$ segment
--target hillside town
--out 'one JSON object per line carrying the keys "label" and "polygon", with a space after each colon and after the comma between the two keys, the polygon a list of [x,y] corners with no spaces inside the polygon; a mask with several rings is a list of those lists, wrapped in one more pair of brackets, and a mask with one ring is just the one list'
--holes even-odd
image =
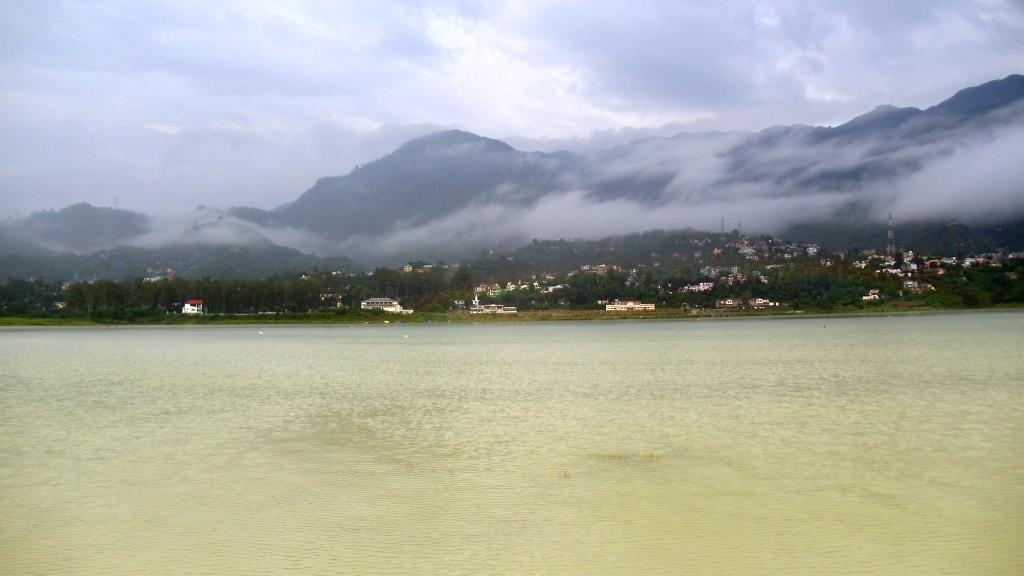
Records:
{"label": "hillside town", "polygon": [[[380,267],[367,271],[318,270],[257,280],[217,278],[183,279],[170,268],[136,280],[52,283],[44,280],[10,280],[3,287],[3,314],[137,318],[171,315],[212,317],[217,315],[376,314],[413,318],[444,313],[452,318],[514,318],[530,314],[559,312],[627,317],[637,316],[748,314],[958,308],[1024,303],[1024,253],[1004,250],[972,254],[926,254],[896,244],[891,227],[885,250],[835,251],[815,243],[790,242],[767,236],[748,237],[737,233],[665,233],[637,246],[583,250],[590,245],[563,241],[535,245],[507,256],[490,252],[463,264],[413,261],[396,268]],[[606,260],[579,261],[603,253]]]}

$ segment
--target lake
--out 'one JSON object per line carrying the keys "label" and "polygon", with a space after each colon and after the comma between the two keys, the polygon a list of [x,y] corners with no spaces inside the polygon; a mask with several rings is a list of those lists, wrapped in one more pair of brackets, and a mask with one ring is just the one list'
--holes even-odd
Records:
{"label": "lake", "polygon": [[445,325],[0,329],[0,574],[900,574],[1022,574],[1024,566],[1024,313],[1012,312],[894,317]]}

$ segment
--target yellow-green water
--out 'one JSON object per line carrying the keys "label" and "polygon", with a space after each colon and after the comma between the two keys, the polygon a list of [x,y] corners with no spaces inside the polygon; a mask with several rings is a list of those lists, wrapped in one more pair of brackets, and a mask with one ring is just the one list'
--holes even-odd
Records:
{"label": "yellow-green water", "polygon": [[67,329],[0,330],[0,574],[1024,574],[1024,313],[889,318],[497,325]]}

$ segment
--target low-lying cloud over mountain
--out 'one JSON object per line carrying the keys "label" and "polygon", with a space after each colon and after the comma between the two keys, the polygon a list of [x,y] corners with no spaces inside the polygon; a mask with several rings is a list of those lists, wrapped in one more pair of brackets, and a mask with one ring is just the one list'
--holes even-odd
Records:
{"label": "low-lying cloud over mountain", "polygon": [[444,131],[413,139],[389,154],[341,176],[323,178],[293,202],[269,211],[252,208],[206,209],[178,217],[139,217],[120,233],[92,237],[91,243],[44,233],[30,223],[48,218],[38,214],[9,226],[10,235],[58,249],[85,250],[117,244],[156,246],[169,243],[273,243],[321,254],[346,254],[367,262],[396,256],[455,257],[487,248],[511,246],[534,238],[595,237],[660,228],[717,229],[721,217],[731,229],[742,220],[744,231],[778,232],[794,224],[832,220],[851,223],[880,220],[891,210],[900,221],[946,220],[985,224],[1024,217],[1024,166],[1019,161],[1024,145],[1024,76],[1015,75],[961,91],[938,105],[923,110],[883,106],[836,127],[780,126],[757,132],[707,132],[648,137],[608,149],[568,152],[523,152],[503,142],[460,131]]}
{"label": "low-lying cloud over mountain", "polygon": [[413,140],[390,155],[342,177],[324,179],[289,206],[260,215],[263,221],[312,230],[339,241],[348,252],[388,254],[455,246],[489,247],[541,237],[594,237],[657,228],[716,228],[721,217],[732,227],[743,221],[751,231],[777,231],[795,223],[842,217],[879,220],[891,210],[903,221],[931,219],[987,222],[1011,219],[1024,213],[1024,172],[1012,158],[1019,153],[1024,132],[1024,76],[1013,76],[965,90],[927,110],[883,106],[837,127],[784,126],[753,133],[689,133],[642,139],[623,146],[589,153],[525,153],[502,143],[462,132],[443,132]]}

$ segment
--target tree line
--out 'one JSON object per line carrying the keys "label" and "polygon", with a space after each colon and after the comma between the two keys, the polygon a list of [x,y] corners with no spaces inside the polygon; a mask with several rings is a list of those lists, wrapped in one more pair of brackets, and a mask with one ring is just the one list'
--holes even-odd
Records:
{"label": "tree line", "polygon": [[[463,267],[436,267],[425,273],[380,268],[368,273],[352,274],[317,270],[303,275],[279,275],[257,280],[213,278],[109,281],[83,282],[66,285],[56,282],[12,278],[0,286],[0,316],[60,316],[133,320],[179,313],[184,301],[201,298],[209,314],[303,313],[358,309],[362,300],[373,297],[398,298],[405,307],[430,312],[446,312],[472,300],[477,280],[473,268]],[[890,279],[869,270],[850,269],[841,261],[828,268],[808,264],[767,270],[764,281],[751,275],[739,281],[713,280],[713,289],[700,292],[683,291],[685,285],[708,280],[690,268],[668,271],[639,268],[631,272],[609,269],[606,274],[580,273],[539,281],[531,279],[526,290],[506,290],[493,297],[480,293],[481,300],[532,309],[594,309],[604,300],[638,300],[666,307],[713,307],[722,298],[766,298],[799,310],[830,310],[866,307],[861,296],[876,288],[886,300],[910,300],[940,308],[971,307],[1024,303],[1024,264],[1012,261],[1002,266],[951,270],[945,275],[926,278],[936,289],[914,295],[902,289],[901,279]]]}

